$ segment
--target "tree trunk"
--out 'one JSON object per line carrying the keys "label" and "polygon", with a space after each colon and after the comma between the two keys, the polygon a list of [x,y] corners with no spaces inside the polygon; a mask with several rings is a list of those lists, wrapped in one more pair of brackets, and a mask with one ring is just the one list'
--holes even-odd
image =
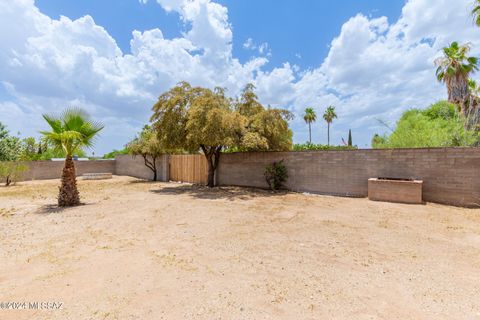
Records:
{"label": "tree trunk", "polygon": [[470,95],[468,87],[468,78],[462,75],[457,75],[450,78],[446,81],[448,92],[448,101],[459,106],[462,113],[466,118],[469,113],[469,105]]}
{"label": "tree trunk", "polygon": [[201,148],[204,153],[205,156],[207,161],[208,167],[207,186],[210,187],[214,187],[215,185],[215,173],[219,163],[222,146],[207,147],[201,144]]}
{"label": "tree trunk", "polygon": [[311,125],[309,122],[309,137],[310,145],[312,143],[311,134]]}
{"label": "tree trunk", "polygon": [[65,162],[62,174],[61,182],[61,186],[59,187],[58,204],[60,207],[73,206],[79,205],[80,203],[79,193],[77,189],[76,180],[76,174],[74,162],[71,156],[66,156]]}
{"label": "tree trunk", "polygon": [[148,158],[148,154],[142,154],[143,159],[144,157],[144,162],[145,166],[149,168],[153,173],[153,181],[157,181],[157,176],[156,159],[156,155],[155,157],[151,156],[152,157],[152,161],[149,161]]}
{"label": "tree trunk", "polygon": [[207,185],[210,188],[215,186],[215,179],[214,181],[215,175],[215,171],[212,159],[212,157],[211,156],[209,160],[207,157],[208,166],[208,170]]}
{"label": "tree trunk", "polygon": [[330,132],[329,134],[330,128],[330,124],[328,121],[327,126],[327,145],[330,146]]}

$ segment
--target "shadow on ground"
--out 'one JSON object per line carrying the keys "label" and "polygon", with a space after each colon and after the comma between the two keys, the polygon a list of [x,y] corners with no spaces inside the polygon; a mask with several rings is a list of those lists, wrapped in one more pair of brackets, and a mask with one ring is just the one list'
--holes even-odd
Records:
{"label": "shadow on ground", "polygon": [[217,199],[224,199],[232,201],[237,200],[248,200],[260,197],[274,197],[283,195],[287,193],[286,191],[281,191],[276,193],[266,190],[254,188],[230,187],[220,187],[210,188],[199,185],[174,185],[159,188],[159,189],[150,190],[150,192],[160,195],[188,195],[195,198],[200,199],[216,200]]}
{"label": "shadow on ground", "polygon": [[35,211],[34,210],[33,214],[44,215],[48,215],[53,214],[62,213],[71,209],[83,206],[88,205],[88,204],[83,203],[78,206],[70,207],[59,207],[58,205],[54,204],[50,204],[44,205],[40,207]]}

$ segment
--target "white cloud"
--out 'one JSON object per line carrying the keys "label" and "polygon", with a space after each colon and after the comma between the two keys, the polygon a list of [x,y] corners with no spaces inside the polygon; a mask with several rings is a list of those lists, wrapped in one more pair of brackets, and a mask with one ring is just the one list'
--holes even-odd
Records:
{"label": "white cloud", "polygon": [[270,47],[268,43],[266,42],[259,44],[260,45],[255,44],[252,38],[248,38],[243,44],[243,48],[249,50],[257,51],[261,56],[265,56],[269,57],[272,55]]}
{"label": "white cloud", "polygon": [[[471,42],[475,45],[473,54],[478,56],[480,52],[480,30],[474,27],[468,11],[470,0],[459,0],[453,5],[451,1],[443,0],[433,2],[426,0],[409,0],[404,7],[400,19],[390,24],[386,18],[368,18],[363,15],[354,16],[342,26],[340,34],[332,41],[328,56],[319,68],[306,72],[296,84],[296,97],[293,104],[299,112],[309,105],[317,106],[317,112],[322,112],[330,104],[337,106],[339,118],[333,125],[335,142],[340,142],[341,136],[345,137],[351,127],[355,137],[362,147],[369,142],[374,132],[384,132],[385,128],[379,125],[376,119],[380,118],[394,125],[403,111],[413,107],[423,108],[436,101],[446,97],[446,89],[436,81],[433,62],[441,49],[452,41]],[[321,134],[316,136],[317,140],[326,142],[326,135],[321,128]],[[307,137],[305,128],[298,136]],[[298,126],[306,126],[299,121]]]}
{"label": "white cloud", "polygon": [[107,126],[98,147],[103,152],[120,147],[149,119],[151,106],[158,95],[179,81],[186,80],[195,85],[227,87],[231,95],[236,95],[247,82],[253,82],[263,103],[275,106],[288,106],[299,115],[293,123],[296,141],[306,141],[307,129],[300,116],[305,107],[315,107],[319,116],[313,132],[316,141],[326,142],[325,126],[321,120],[321,114],[328,104],[337,106],[339,118],[333,125],[333,143],[339,143],[352,127],[355,141],[364,147],[374,132],[380,130],[375,118],[381,118],[393,123],[405,108],[424,107],[446,95],[443,86],[435,81],[433,62],[440,49],[451,41],[472,42],[478,55],[480,31],[473,27],[468,12],[469,0],[458,0],[454,6],[449,0],[409,0],[405,5],[399,20],[391,23],[385,17],[369,18],[360,14],[352,18],[343,25],[338,36],[332,41],[328,55],[320,66],[301,71],[298,66],[287,62],[269,71],[264,70],[270,51],[268,43],[257,44],[250,38],[244,44],[245,49],[254,50],[259,56],[243,64],[232,55],[233,35],[227,8],[210,0],[156,0],[165,10],[177,12],[188,29],[180,38],[166,39],[161,30],[132,31],[131,52],[122,52],[112,37],[88,15],[76,20],[65,17],[53,19],[43,14],[36,8],[33,0],[0,1],[0,83],[4,86],[0,91],[0,121],[7,122],[13,132],[20,131],[24,134],[34,134],[45,127],[39,114],[46,112],[58,111],[69,105],[79,105],[87,109],[97,118],[105,122]]}
{"label": "white cloud", "polygon": [[[11,2],[0,1],[0,39],[2,43],[0,54],[0,80],[7,94],[5,100],[18,106],[25,116],[35,113],[36,119],[27,126],[20,121],[10,121],[11,130],[19,130],[26,135],[34,135],[45,126],[40,117],[41,113],[59,111],[68,105],[79,105],[91,112],[94,117],[105,122],[107,127],[97,148],[103,151],[120,147],[128,141],[126,134],[130,137],[148,120],[154,100],[162,92],[181,80],[185,80],[197,85],[226,87],[235,95],[268,60],[261,58],[254,58],[243,65],[232,56],[232,34],[226,8],[210,1],[158,1],[167,10],[176,10],[191,27],[181,38],[165,39],[160,29],[132,32],[131,53],[122,53],[114,39],[88,15],[73,21],[66,17],[55,20],[41,13],[35,6],[33,0],[16,0]],[[6,122],[10,115],[3,114],[0,119]],[[108,130],[114,126],[125,130]],[[115,125],[112,119],[118,119]],[[121,126],[118,121],[123,121]]]}

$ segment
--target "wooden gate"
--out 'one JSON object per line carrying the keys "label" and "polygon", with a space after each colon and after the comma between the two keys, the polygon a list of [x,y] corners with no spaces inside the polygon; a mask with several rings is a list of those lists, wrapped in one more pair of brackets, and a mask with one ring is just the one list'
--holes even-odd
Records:
{"label": "wooden gate", "polygon": [[171,155],[169,162],[169,168],[170,180],[173,181],[185,182],[201,184],[207,184],[208,165],[204,155],[199,155]]}

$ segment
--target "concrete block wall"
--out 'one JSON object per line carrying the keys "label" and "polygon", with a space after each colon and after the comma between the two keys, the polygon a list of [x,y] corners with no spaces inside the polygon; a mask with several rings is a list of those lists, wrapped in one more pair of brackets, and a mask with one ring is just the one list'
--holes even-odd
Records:
{"label": "concrete block wall", "polygon": [[263,175],[266,165],[275,161],[284,160],[289,173],[289,178],[286,184],[287,188],[294,191],[333,195],[366,197],[368,193],[368,179],[379,177],[420,179],[424,181],[423,188],[423,197],[425,201],[464,206],[475,206],[480,203],[480,148],[431,148],[429,149],[397,149],[338,151],[276,152],[223,154],[218,169],[217,181],[219,185],[225,185],[248,186],[266,188],[267,186]]}
{"label": "concrete block wall", "polygon": [[[289,172],[289,178],[286,184],[287,188],[294,191],[344,196],[363,197],[368,196],[368,179],[377,177],[404,178],[423,180],[423,197],[425,201],[473,207],[480,205],[480,148],[433,148],[429,149],[407,149],[334,151],[280,152],[222,154],[216,178],[219,185],[228,185],[267,188],[263,173],[267,164],[284,159]],[[109,173],[130,176],[149,180],[153,178],[153,174],[144,164],[142,157],[133,158],[129,155],[120,155],[114,160],[76,162],[77,176],[86,173]],[[56,179],[61,177],[63,162],[45,161],[28,162],[29,169],[24,175],[24,180]],[[157,160],[158,181],[169,181],[169,155],[164,155]]]}
{"label": "concrete block wall", "polygon": [[[130,155],[117,155],[115,159],[115,174],[117,175],[130,176],[142,179],[151,180],[153,179],[153,173],[150,169],[145,166],[143,157],[139,156],[133,157]],[[169,155],[162,155],[157,161],[157,181],[169,181]]]}
{"label": "concrete block wall", "polygon": [[[24,163],[28,166],[28,170],[23,175],[22,180],[26,181],[31,180],[53,179],[57,179],[61,177],[62,171],[64,165],[64,161],[29,161]],[[75,161],[76,171],[78,177],[85,173],[115,173],[115,160],[98,160],[96,161]]]}

